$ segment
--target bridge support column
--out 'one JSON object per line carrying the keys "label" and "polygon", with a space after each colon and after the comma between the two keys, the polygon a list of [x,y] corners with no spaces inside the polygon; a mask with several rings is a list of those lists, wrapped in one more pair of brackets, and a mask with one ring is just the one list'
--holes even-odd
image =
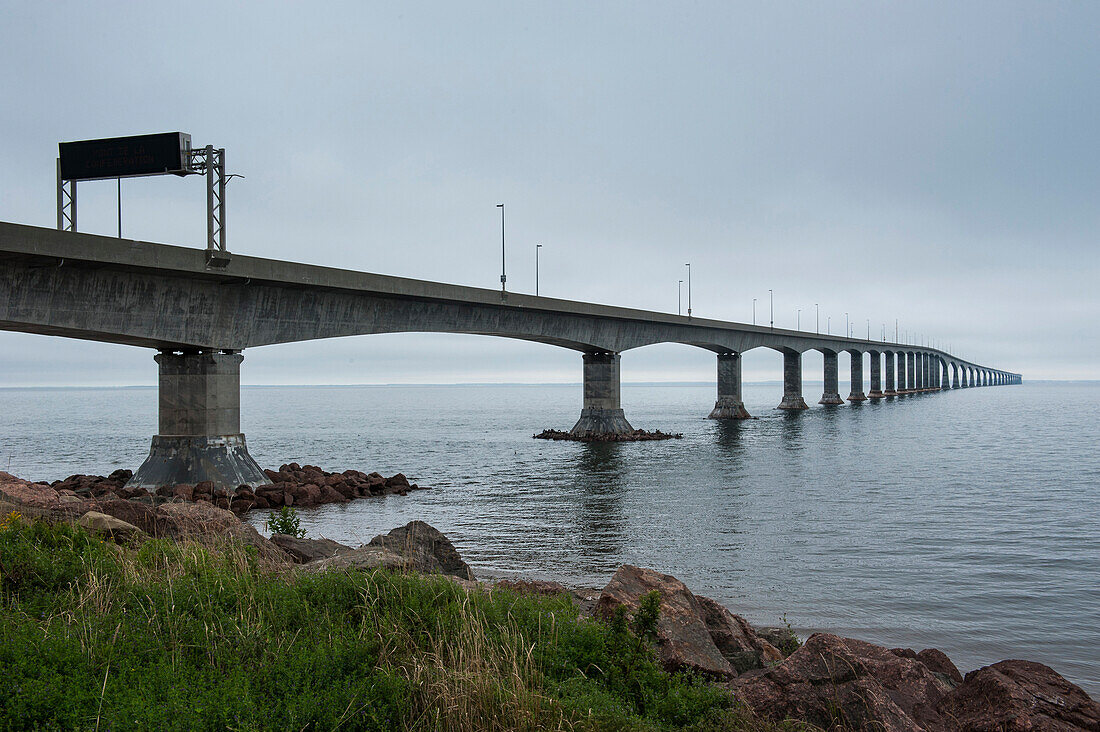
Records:
{"label": "bridge support column", "polygon": [[957,363],[951,363],[951,388],[956,389],[960,387],[959,378],[959,371]]}
{"label": "bridge support column", "polygon": [[907,368],[908,375],[907,382],[908,387],[906,392],[911,393],[917,390],[916,371],[916,365],[915,354],[911,352],[906,354]]}
{"label": "bridge support column", "polygon": [[906,363],[906,357],[904,353],[900,352],[896,354],[897,364],[897,375],[898,379],[897,394],[904,394],[908,392],[907,372]]}
{"label": "bridge support column", "polygon": [[620,401],[620,354],[608,352],[583,353],[583,398],[582,411],[578,421],[571,430],[572,435],[580,437],[587,436],[632,433],[633,429],[626,419]]}
{"label": "bridge support column", "polygon": [[863,361],[861,352],[854,351],[850,351],[851,385],[851,391],[847,399],[852,402],[859,402],[866,401],[867,397],[863,391]]}
{"label": "bridge support column", "polygon": [[823,394],[818,404],[829,405],[839,405],[845,402],[839,395],[838,376],[838,354],[830,351],[823,351],[824,371],[823,377],[824,381]]}
{"label": "bridge support column", "polygon": [[946,364],[937,359],[937,367],[941,373],[941,390],[950,390],[952,387],[950,375]]}
{"label": "bridge support column", "polygon": [[802,395],[802,374],[801,353],[794,351],[783,351],[784,359],[784,395],[778,409],[789,410],[804,410],[809,408]]}
{"label": "bridge support column", "polygon": [[869,399],[875,399],[882,398],[884,395],[881,389],[881,354],[876,351],[870,351],[870,391],[867,395]]}
{"label": "bridge support column", "polygon": [[708,418],[713,419],[750,419],[751,417],[745,408],[742,399],[741,354],[733,352],[717,354],[717,401]]}
{"label": "bridge support column", "polygon": [[897,392],[895,374],[895,353],[891,352],[885,352],[885,387],[884,396],[896,396]]}
{"label": "bridge support column", "polygon": [[127,484],[152,490],[160,486],[211,481],[218,487],[232,491],[241,485],[256,486],[271,482],[247,451],[245,437],[240,430],[240,367],[243,357],[240,353],[199,352],[185,353],[161,352],[154,357],[159,366],[159,433],[153,437],[149,456]]}

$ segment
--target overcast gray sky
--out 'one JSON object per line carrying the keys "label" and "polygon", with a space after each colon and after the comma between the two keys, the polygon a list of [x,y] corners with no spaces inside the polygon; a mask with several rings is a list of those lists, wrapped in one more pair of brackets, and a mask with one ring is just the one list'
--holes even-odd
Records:
{"label": "overcast gray sky", "polygon": [[[542,243],[540,290],[545,295],[674,312],[685,262],[692,262],[693,308],[698,316],[748,321],[755,296],[760,320],[767,319],[768,289],[775,289],[775,324],[813,329],[815,302],[838,334],[848,311],[859,335],[899,327],[943,342],[965,357],[1037,378],[1100,378],[1097,233],[1100,229],[1100,4],[1091,2],[753,3],[28,3],[0,0],[0,220],[47,226],[55,223],[54,162],[59,141],[177,130],[191,133],[194,144],[226,147],[229,171],[245,175],[229,185],[228,243],[232,252],[487,287],[499,287],[499,202],[507,203],[509,289],[534,292],[535,244]],[[580,380],[580,356],[551,346],[471,336],[398,334],[250,349],[241,372],[245,383],[352,383]],[[154,384],[157,372],[149,350],[0,332],[0,385]],[[123,181],[124,236],[201,248],[206,233],[202,182],[168,177]],[[680,344],[627,351],[622,360],[625,381],[714,379],[714,354]],[[80,230],[113,235],[116,225],[115,182],[92,182],[80,186]],[[780,354],[757,349],[745,356],[746,380],[780,378]],[[820,378],[820,355],[806,356],[806,378]]]}

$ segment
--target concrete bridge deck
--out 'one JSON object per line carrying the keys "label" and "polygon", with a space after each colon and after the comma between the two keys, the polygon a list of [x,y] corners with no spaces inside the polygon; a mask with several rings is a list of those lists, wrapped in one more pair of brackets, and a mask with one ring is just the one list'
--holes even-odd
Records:
{"label": "concrete bridge deck", "polygon": [[[223,268],[210,267],[202,250],[0,222],[0,329],[157,348],[161,374],[161,418],[152,453],[172,445],[163,471],[139,470],[134,480],[147,485],[201,474],[233,487],[267,480],[248,465],[222,476],[210,456],[230,452],[229,467],[248,457],[239,430],[239,366],[243,349],[255,346],[374,333],[411,332],[465,333],[523,339],[576,350],[583,354],[584,402],[575,435],[631,430],[619,404],[619,362],[622,351],[658,343],[684,343],[717,353],[718,395],[712,418],[748,418],[741,400],[740,354],[755,348],[771,348],[784,354],[784,409],[806,409],[802,394],[801,353],[816,349],[825,355],[823,404],[840,403],[836,357],[841,350],[851,353],[852,401],[918,391],[1020,381],[1020,375],[980,366],[938,349],[697,318],[338,269],[237,255]],[[863,353],[870,354],[870,391],[864,394]],[[171,467],[186,452],[188,465]],[[885,357],[886,382],[883,390],[881,367]]]}

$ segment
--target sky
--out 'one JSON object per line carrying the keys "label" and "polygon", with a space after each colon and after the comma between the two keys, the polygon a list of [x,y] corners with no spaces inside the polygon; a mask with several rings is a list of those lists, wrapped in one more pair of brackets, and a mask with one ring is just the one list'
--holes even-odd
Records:
{"label": "sky", "polygon": [[[1100,379],[1100,260],[1095,253],[1100,222],[1100,4],[1088,2],[428,3],[29,3],[0,0],[0,221],[54,226],[57,142],[178,130],[192,134],[193,145],[225,147],[229,173],[227,243],[235,253],[492,288],[500,287],[500,202],[507,205],[507,282],[513,291],[534,292],[537,243],[541,295],[675,313],[690,261],[692,310],[696,316],[751,323],[754,297],[757,322],[843,333],[846,316],[856,333],[932,339],[964,358],[1036,379]],[[582,368],[578,353],[542,344],[466,335],[388,334],[247,349],[241,379],[247,384],[578,382]],[[156,384],[153,351],[131,347],[0,331],[0,386]],[[122,181],[124,237],[200,248],[205,245],[205,198],[202,180],[165,176]],[[623,381],[713,381],[713,353],[668,343],[623,353]],[[79,230],[114,235],[118,224],[114,181],[79,184]],[[744,357],[745,381],[781,379],[781,355],[759,348]],[[810,352],[803,363],[807,380],[820,379],[821,355]]]}

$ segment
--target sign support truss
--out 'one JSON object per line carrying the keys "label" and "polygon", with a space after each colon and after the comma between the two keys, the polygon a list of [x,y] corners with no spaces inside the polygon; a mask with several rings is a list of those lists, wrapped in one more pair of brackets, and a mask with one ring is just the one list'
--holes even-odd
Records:
{"label": "sign support truss", "polygon": [[203,148],[190,150],[189,166],[192,171],[205,174],[207,186],[207,243],[206,254],[208,266],[223,267],[229,263],[230,256],[226,248],[226,193],[225,148],[216,149],[211,144]]}
{"label": "sign support truss", "polygon": [[64,180],[61,176],[61,161],[58,157],[57,162],[57,229],[61,231],[77,232],[77,189],[75,180]]}

